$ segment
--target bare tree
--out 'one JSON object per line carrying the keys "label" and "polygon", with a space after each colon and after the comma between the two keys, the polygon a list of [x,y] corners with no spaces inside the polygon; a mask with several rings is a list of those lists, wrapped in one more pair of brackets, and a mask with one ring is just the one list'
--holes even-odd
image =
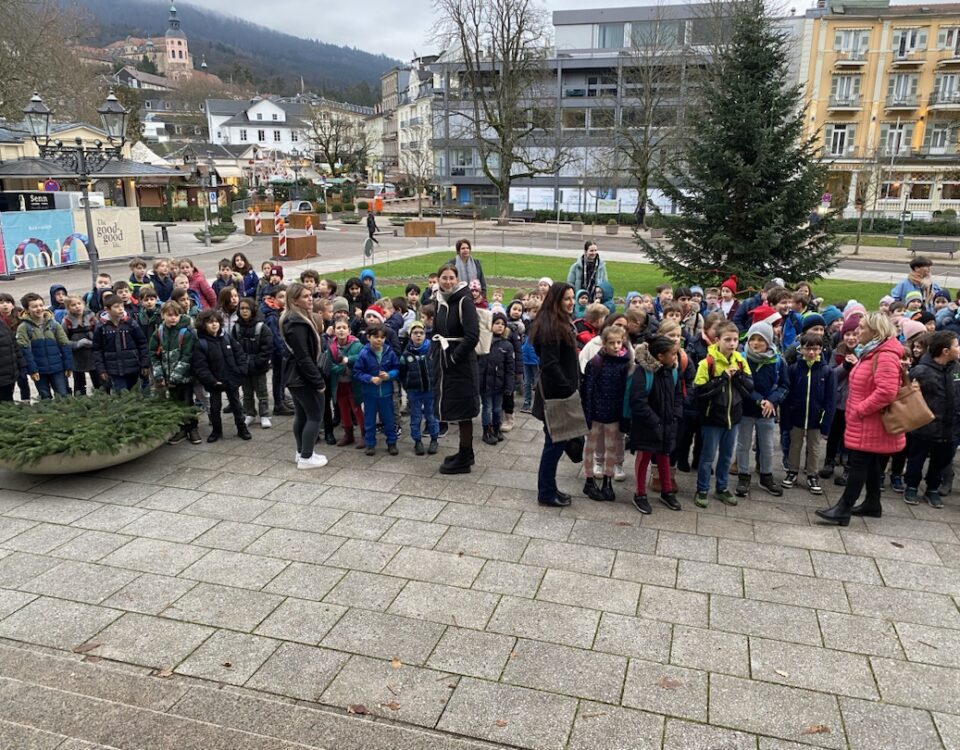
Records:
{"label": "bare tree", "polygon": [[433,134],[432,122],[422,122],[416,126],[405,130],[413,139],[400,149],[398,167],[409,185],[416,193],[417,199],[418,217],[423,218],[423,195],[433,182],[435,174],[434,154],[430,144]]}
{"label": "bare tree", "polygon": [[306,117],[306,140],[326,164],[334,177],[353,171],[365,171],[368,151],[370,147],[361,120],[325,107],[313,106]]}
{"label": "bare tree", "polygon": [[442,46],[449,50],[461,99],[453,103],[456,117],[464,126],[461,133],[454,125],[449,136],[462,139],[478,149],[480,169],[497,191],[500,218],[505,219],[508,215],[510,186],[514,180],[554,173],[559,169],[556,148],[524,148],[534,140],[536,125],[529,112],[546,87],[549,25],[545,12],[532,0],[433,0],[438,17],[438,36]]}

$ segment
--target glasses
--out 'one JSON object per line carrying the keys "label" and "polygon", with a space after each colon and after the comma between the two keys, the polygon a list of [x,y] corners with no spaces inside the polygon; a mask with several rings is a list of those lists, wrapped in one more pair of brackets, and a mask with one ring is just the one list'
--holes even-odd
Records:
{"label": "glasses", "polygon": [[802,348],[807,351],[817,351],[822,349],[822,346],[818,345],[811,345],[807,346],[803,346]]}

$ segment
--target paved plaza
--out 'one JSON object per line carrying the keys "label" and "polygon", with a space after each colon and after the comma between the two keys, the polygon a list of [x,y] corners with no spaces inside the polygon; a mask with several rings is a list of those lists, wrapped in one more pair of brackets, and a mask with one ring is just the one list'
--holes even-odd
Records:
{"label": "paved plaza", "polygon": [[[0,473],[0,749],[32,748],[365,749],[465,750],[493,746],[537,749],[785,750],[806,747],[921,750],[960,747],[960,508],[952,495],[943,510],[909,506],[887,491],[883,519],[855,519],[846,530],[814,524],[813,509],[825,502],[794,488],[779,500],[758,492],[735,507],[693,508],[692,475],[680,474],[682,513],[655,504],[653,516],[642,516],[630,505],[631,483],[618,484],[615,505],[584,499],[576,466],[563,459],[561,487],[575,496],[569,509],[541,509],[534,492],[541,435],[538,422],[518,413],[517,428],[497,447],[478,444],[475,472],[461,477],[438,476],[439,461],[456,446],[454,429],[437,456],[415,457],[405,435],[399,457],[334,447],[323,470],[295,469],[289,418],[278,418],[272,430],[254,430],[254,440],[163,447],[142,460],[89,475],[46,478]],[[825,482],[828,503],[838,488]]]}

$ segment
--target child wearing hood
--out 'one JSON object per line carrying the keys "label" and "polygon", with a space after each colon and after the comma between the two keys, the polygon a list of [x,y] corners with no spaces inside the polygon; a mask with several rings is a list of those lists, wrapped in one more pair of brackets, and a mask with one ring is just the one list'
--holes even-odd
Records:
{"label": "child wearing hood", "polygon": [[73,395],[87,395],[87,376],[89,372],[92,387],[97,388],[101,387],[94,375],[95,367],[92,348],[93,344],[93,332],[97,323],[97,317],[87,309],[81,296],[68,296],[66,300],[66,314],[63,319],[62,326],[70,343],[73,356]]}
{"label": "child wearing hood", "polygon": [[513,390],[513,381],[516,365],[514,358],[514,346],[507,336],[506,316],[501,313],[495,313],[491,320],[492,341],[489,353],[478,355],[479,378],[482,407],[483,442],[490,445],[495,445],[504,439],[501,429],[503,418],[503,400],[504,394]]}
{"label": "child wearing hood", "polygon": [[607,308],[608,312],[615,312],[616,308],[614,300],[614,291],[612,286],[608,281],[603,281],[598,283],[594,290],[594,302],[603,304]]}
{"label": "child wearing hood", "polygon": [[66,313],[66,299],[68,295],[66,287],[61,284],[53,284],[50,288],[50,305],[49,309],[52,313],[56,322],[61,323]]}
{"label": "child wearing hood", "polygon": [[360,272],[360,280],[372,300],[379,300],[381,297],[381,293],[377,290],[376,285],[375,274],[373,270],[365,268]]}
{"label": "child wearing hood", "polygon": [[233,329],[233,333],[245,354],[247,359],[248,367],[242,381],[242,395],[245,423],[249,426],[256,418],[258,414],[262,429],[270,429],[272,425],[269,415],[269,403],[267,381],[267,374],[270,369],[274,347],[272,330],[265,322],[262,315],[257,308],[256,301],[248,296],[240,300],[237,309],[237,321]]}
{"label": "child wearing hood", "polygon": [[578,289],[576,295],[573,316],[575,320],[584,317],[588,306],[590,304],[589,293],[586,289]]}
{"label": "child wearing hood", "polygon": [[743,415],[740,422],[736,455],[739,474],[735,493],[737,497],[747,497],[751,484],[752,447],[755,432],[760,469],[760,487],[775,497],[782,496],[782,490],[773,477],[774,448],[777,429],[775,422],[777,410],[787,394],[787,375],[785,363],[775,347],[773,327],[769,323],[760,321],[755,323],[748,329],[743,353],[753,375],[753,391],[743,402]]}
{"label": "child wearing hood", "polygon": [[[432,376],[432,366],[429,358],[430,342],[427,338],[424,324],[420,321],[414,321],[410,327],[410,338],[406,349],[401,357],[399,366],[400,382],[407,393],[410,416],[410,432],[413,440],[416,455],[436,454],[438,450],[439,424],[435,415]],[[425,419],[430,440],[428,447],[425,451],[422,440],[421,429]]]}
{"label": "child wearing hood", "polygon": [[[334,333],[329,345],[332,360],[331,381],[336,384],[335,397],[345,434],[335,444],[341,448],[355,443],[354,427],[360,428],[362,434],[364,419],[361,406],[362,396],[360,381],[353,378],[352,369],[363,347],[362,343],[350,331],[350,321],[342,314],[338,314],[333,325]],[[356,448],[361,448],[365,445],[360,440]]]}

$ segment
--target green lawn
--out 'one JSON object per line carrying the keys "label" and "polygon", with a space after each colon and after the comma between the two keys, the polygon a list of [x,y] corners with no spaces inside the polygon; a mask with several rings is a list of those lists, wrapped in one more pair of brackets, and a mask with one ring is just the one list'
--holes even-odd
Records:
{"label": "green lawn", "polygon": [[[502,278],[508,281],[503,285],[505,299],[509,299],[515,289],[529,289],[535,286],[538,279],[546,275],[555,280],[565,280],[572,261],[567,258],[546,257],[506,253],[476,252],[476,257],[482,261],[485,274],[488,278]],[[393,296],[403,293],[403,285],[410,280],[422,286],[428,274],[437,270],[440,265],[451,257],[449,250],[424,255],[411,259],[377,264],[375,270],[378,278],[386,280],[402,280],[404,284],[377,285],[381,292]],[[622,298],[631,290],[654,293],[656,286],[667,279],[654,264],[607,262],[608,275],[613,283],[615,296]],[[827,304],[854,298],[864,303],[869,308],[876,308],[881,297],[889,293],[891,284],[840,280],[823,280],[814,286],[815,293],[824,298]],[[350,276],[359,275],[360,267],[332,275],[340,286]]]}
{"label": "green lawn", "polygon": [[[861,247],[865,247],[869,246],[876,247],[898,247],[897,237],[885,235],[870,235],[862,234],[860,243]],[[848,235],[840,238],[841,245],[856,245],[856,235]],[[911,238],[905,237],[902,247],[906,250],[911,246]]]}

